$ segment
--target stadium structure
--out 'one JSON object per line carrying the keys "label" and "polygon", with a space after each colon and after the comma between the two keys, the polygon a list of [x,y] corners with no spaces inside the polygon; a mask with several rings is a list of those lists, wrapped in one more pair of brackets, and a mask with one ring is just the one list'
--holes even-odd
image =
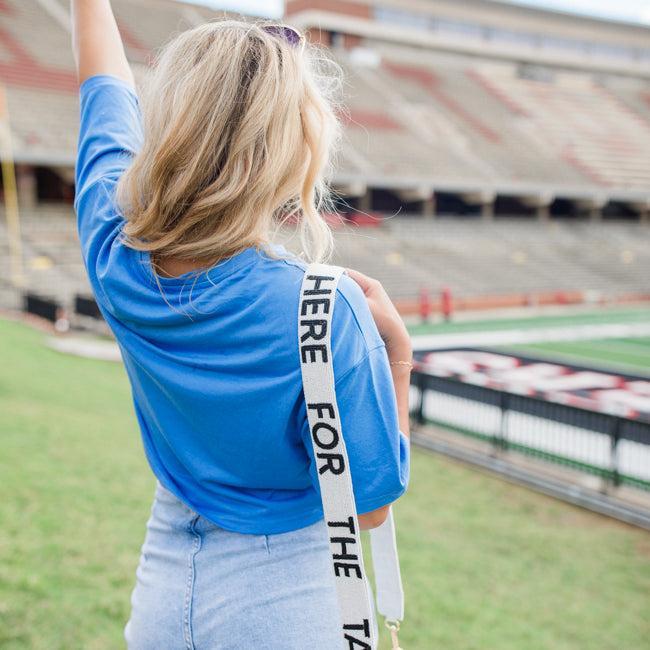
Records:
{"label": "stadium structure", "polygon": [[[649,299],[650,246],[650,28],[482,0],[381,0],[291,0],[286,3],[286,21],[306,31],[312,41],[323,45],[344,70],[344,139],[332,176],[342,219],[331,215],[338,247],[333,263],[345,263],[380,279],[404,314],[417,310],[420,292],[449,288],[459,308],[595,301]],[[12,284],[8,264],[0,269],[0,305],[20,305],[21,292],[30,291],[72,310],[76,297],[90,294],[79,254],[72,209],[73,173],[78,116],[77,89],[70,49],[67,4],[61,0],[0,0],[0,80],[6,93],[19,197],[23,270],[20,291]],[[141,75],[156,48],[177,31],[227,14],[171,0],[115,0],[113,4],[133,68]],[[0,254],[7,260],[11,241],[4,218],[0,223]]]}

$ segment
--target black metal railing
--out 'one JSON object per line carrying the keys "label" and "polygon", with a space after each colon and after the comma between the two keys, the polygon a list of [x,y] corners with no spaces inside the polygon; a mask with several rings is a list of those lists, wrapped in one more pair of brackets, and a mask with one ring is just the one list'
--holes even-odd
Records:
{"label": "black metal railing", "polygon": [[411,414],[419,424],[430,423],[490,442],[495,450],[513,450],[579,469],[602,477],[613,485],[628,484],[650,490],[650,422],[632,419],[608,413],[593,411],[575,406],[467,383],[453,378],[434,376],[414,370],[411,376],[411,389],[415,394]]}

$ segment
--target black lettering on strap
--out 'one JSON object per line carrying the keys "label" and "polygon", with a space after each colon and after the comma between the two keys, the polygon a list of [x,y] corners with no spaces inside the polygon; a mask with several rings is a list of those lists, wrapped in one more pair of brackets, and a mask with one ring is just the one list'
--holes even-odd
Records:
{"label": "black lettering on strap", "polygon": [[[339,444],[339,434],[336,428],[331,425],[331,424],[323,422],[317,422],[311,431],[315,442],[322,449],[333,449]],[[324,430],[331,433],[330,439],[328,442],[323,436]]]}
{"label": "black lettering on strap", "polygon": [[323,307],[322,313],[329,314],[331,302],[329,298],[320,298],[308,299],[306,298],[302,300],[301,309],[301,315],[306,317],[307,313],[307,307],[310,306],[312,307],[311,315],[316,315],[319,313],[318,309],[318,305],[322,305]]}
{"label": "black lettering on strap", "polygon": [[331,556],[335,559],[350,560],[358,560],[358,554],[347,553],[347,545],[357,545],[357,540],[353,537],[330,537],[331,543],[340,544],[342,548],[342,552],[339,554],[334,554]]}
{"label": "black lettering on strap", "polygon": [[341,622],[354,620],[355,624],[343,625],[344,647],[354,650],[373,650],[376,641],[371,612],[372,602],[365,588],[365,573],[359,527],[356,519],[354,495],[345,443],[335,393],[334,374],[332,370],[332,315],[337,295],[337,283],[344,269],[340,267],[330,268],[326,265],[314,264],[306,273],[303,279],[298,314],[298,334],[303,384],[310,434],[328,529],[328,540],[342,615]]}
{"label": "black lettering on strap", "polygon": [[[303,345],[301,348],[301,358],[304,363],[313,363],[319,361],[316,357],[316,353],[320,353],[321,357],[320,362],[327,363],[328,359],[327,349],[326,345]],[[309,356],[306,355],[309,353]]]}
{"label": "black lettering on strap", "polygon": [[365,639],[370,639],[370,627],[368,619],[364,619],[362,624],[343,624],[344,633],[344,637],[349,643],[349,649],[360,648],[367,650],[371,650],[370,644],[363,640],[356,637],[351,634],[347,633],[347,631],[361,631]]}
{"label": "black lettering on strap", "polygon": [[335,475],[339,475],[344,473],[346,469],[344,459],[342,455],[333,453],[320,452],[316,454],[317,458],[322,458],[327,461],[319,467],[319,474],[322,474],[328,470]]}
{"label": "black lettering on strap", "polygon": [[305,326],[309,329],[301,335],[301,343],[310,338],[314,340],[321,340],[327,336],[327,321],[322,319],[309,319],[300,321],[301,326]]}
{"label": "black lettering on strap", "polygon": [[351,534],[355,535],[354,519],[351,515],[346,521],[328,521],[327,524],[328,527],[347,527]]}
{"label": "black lettering on strap", "polygon": [[332,288],[321,289],[321,284],[327,281],[332,281],[335,279],[334,276],[330,276],[314,275],[310,274],[306,276],[308,280],[314,280],[315,288],[311,289],[305,289],[304,294],[307,295],[311,295],[328,294],[332,293]]}
{"label": "black lettering on strap", "polygon": [[315,410],[317,413],[317,417],[321,418],[321,419],[325,417],[324,412],[327,411],[327,416],[331,419],[335,419],[335,412],[333,404],[326,402],[318,402],[314,403],[309,403],[307,406],[308,409]]}
{"label": "black lettering on strap", "polygon": [[349,564],[342,562],[337,562],[333,562],[335,575],[338,577],[342,576],[339,570],[343,572],[346,577],[352,577],[349,572],[353,571],[357,578],[363,579],[363,576],[360,565],[355,563],[353,564]]}

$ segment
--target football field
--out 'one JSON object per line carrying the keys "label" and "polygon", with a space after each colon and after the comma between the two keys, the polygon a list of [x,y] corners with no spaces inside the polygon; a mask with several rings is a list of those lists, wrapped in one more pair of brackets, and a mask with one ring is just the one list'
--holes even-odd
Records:
{"label": "football field", "polygon": [[[476,394],[452,386],[427,391],[422,407],[422,415],[428,422],[472,436],[490,439],[498,435],[512,447],[534,456],[540,456],[557,463],[580,467],[592,475],[605,476],[615,467],[621,481],[647,489],[650,484],[650,446],[641,443],[647,439],[643,423],[650,419],[650,311],[646,308],[610,308],[538,317],[481,321],[460,317],[456,322],[414,327],[414,348],[426,374],[453,378],[469,386],[487,385],[507,393],[533,396],[538,400],[505,415],[485,394],[479,402],[462,396]],[[609,431],[615,420],[598,419],[598,413],[620,416],[639,422],[637,429],[628,426],[613,452]],[[556,405],[572,405],[581,410],[569,412]]]}
{"label": "football field", "polygon": [[512,346],[511,350],[544,358],[552,358],[556,361],[564,361],[571,363],[590,365],[596,365],[602,368],[616,368],[633,373],[650,374],[650,337],[638,337],[640,338],[599,339],[580,341],[529,344],[516,346]]}
{"label": "football field", "polygon": [[[491,348],[554,361],[650,376],[650,335],[616,335],[617,328],[621,333],[632,332],[645,332],[646,327],[650,328],[650,308],[631,308],[596,310],[566,315],[480,320],[459,320],[449,323],[436,323],[429,325],[410,325],[409,330],[416,340],[421,337],[441,337],[463,336],[465,341],[470,342],[474,339],[478,345],[485,336],[492,336],[487,345]],[[525,335],[529,340],[524,343],[508,343],[509,333]],[[503,340],[495,343],[491,342],[498,333],[503,333]],[[600,337],[598,332],[608,332],[608,337]],[[539,332],[539,340],[535,340],[535,332]],[[550,338],[566,340],[544,340]]]}
{"label": "football field", "polygon": [[[108,650],[123,647],[122,630],[129,613],[129,599],[154,487],[154,479],[144,459],[126,377],[121,364],[67,356],[45,347],[43,334],[21,324],[0,320],[0,429],[2,433],[0,519],[0,647],[9,650]],[[413,447],[409,491],[394,505],[407,613],[400,638],[405,649],[426,650],[438,647],[459,650],[574,650],[579,647],[612,650],[642,647],[650,634],[646,603],[650,587],[650,537],[648,533],[539,495]],[[391,647],[382,627],[381,650]],[[369,558],[369,540],[364,532],[365,557]]]}

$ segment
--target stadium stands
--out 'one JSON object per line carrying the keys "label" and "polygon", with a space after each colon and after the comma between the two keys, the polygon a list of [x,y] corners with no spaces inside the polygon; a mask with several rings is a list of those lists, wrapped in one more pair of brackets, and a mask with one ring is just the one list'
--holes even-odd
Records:
{"label": "stadium stands", "polygon": [[[552,186],[557,193],[564,187],[605,187],[646,190],[650,183],[650,121],[637,106],[625,104],[614,91],[600,85],[587,74],[563,72],[550,81],[521,79],[515,63],[470,61],[458,56],[453,59],[432,53],[425,56],[419,51],[374,45],[374,49],[383,53],[381,65],[375,69],[354,63],[354,57],[345,52],[337,53],[339,62],[345,67],[353,93],[352,106],[358,106],[361,119],[351,121],[348,130],[353,143],[369,159],[379,174],[398,173],[424,182],[436,177],[436,186],[444,186],[446,182],[467,183],[468,178],[502,185],[524,183]],[[376,105],[384,105],[384,121],[379,123],[362,119]],[[643,103],[640,91],[627,93]],[[364,135],[364,128],[370,129],[375,137]]]}
{"label": "stadium stands", "polygon": [[[587,221],[540,222],[523,219],[498,219],[493,222],[476,219],[441,218],[436,220],[425,220],[414,215],[387,219],[374,228],[347,224],[335,229],[336,251],[332,263],[355,267],[380,280],[395,301],[415,299],[423,286],[436,294],[445,286],[449,286],[456,298],[522,296],[530,299],[554,292],[579,292],[586,298],[616,299],[624,296],[650,299],[648,272],[650,268],[650,249],[647,245],[647,227],[643,224],[606,221],[595,227]],[[26,267],[27,287],[34,292],[50,296],[70,308],[77,293],[88,294],[89,290],[69,209],[51,205],[23,213],[22,230]],[[0,305],[7,306],[10,299],[16,304],[16,297],[8,291],[9,267],[4,263],[0,268]],[[284,228],[278,237],[290,250],[296,241],[294,231]],[[6,259],[7,245],[6,230],[0,220],[0,254]]]}
{"label": "stadium stands", "polygon": [[[522,115],[514,122],[511,108],[496,98],[477,79],[480,73],[460,60],[451,62],[433,57],[424,65],[421,53],[402,49],[383,58],[381,68],[369,69],[356,65],[343,53],[339,55],[340,62],[344,63],[355,95],[351,102],[365,101],[365,105],[387,104],[394,114],[393,120],[402,126],[401,131],[381,134],[371,139],[374,148],[365,155],[378,166],[382,162],[381,148],[388,150],[389,164],[394,164],[396,147],[391,139],[398,139],[398,148],[403,150],[405,160],[400,159],[391,167],[382,166],[379,171],[396,173],[422,181],[436,178],[438,186],[444,187],[446,183],[467,184],[470,177],[476,181],[509,183],[520,181],[543,183],[585,185],[590,179],[540,142],[534,125],[524,124]],[[364,82],[372,87],[375,93],[362,95]],[[367,150],[357,139],[361,152]]]}
{"label": "stadium stands", "polygon": [[[358,48],[335,47],[332,53],[345,70],[348,107],[346,145],[336,176],[342,183],[353,177],[401,185],[425,183],[433,189],[466,188],[471,191],[488,185],[504,191],[509,185],[525,195],[525,186],[536,185],[559,193],[568,188],[588,194],[596,190],[639,190],[647,200],[650,175],[650,85],[647,80],[610,76],[605,86],[586,71],[557,70],[543,80],[522,78],[520,66],[513,61],[483,59],[367,39],[361,46],[374,56],[359,56]],[[7,85],[17,161],[73,163],[76,116],[75,86],[64,18],[55,19],[50,9],[56,2],[4,0],[0,6],[2,18],[0,79]],[[131,60],[144,63],[173,33],[220,14],[170,1],[115,1],[116,11]]]}
{"label": "stadium stands", "polygon": [[540,293],[552,291],[592,291],[608,298],[621,294],[649,294],[648,275],[650,256],[645,227],[636,223],[622,224],[608,222],[595,229],[589,222],[547,224],[517,219],[503,219],[490,223],[478,219],[466,221],[442,219],[433,222],[413,217],[387,219],[381,227],[370,230],[350,227],[347,232],[337,232],[337,262],[348,265],[352,261],[383,282],[390,294],[398,298],[415,298],[423,285],[436,293],[444,286],[449,286],[457,297]]}
{"label": "stadium stands", "polygon": [[[650,213],[650,74],[637,64],[650,56],[650,29],[616,26],[638,56],[631,64],[616,58],[621,52],[600,47],[598,57],[578,59],[568,51],[492,55],[485,41],[483,54],[475,49],[477,34],[461,21],[452,45],[426,45],[414,28],[377,32],[367,3],[345,3],[289,2],[290,20],[308,30],[317,16],[324,32],[309,30],[313,38],[331,46],[329,52],[344,70],[344,139],[332,180],[342,195],[361,216],[366,212],[400,213],[372,229],[349,225],[336,229],[337,253],[333,261],[357,267],[381,279],[395,299],[414,299],[422,286],[437,292],[444,284],[460,297],[595,291],[607,297],[649,294],[648,224]],[[53,296],[70,307],[75,293],[89,292],[78,250],[71,203],[78,107],[67,21],[67,3],[60,0],[0,0],[0,82],[6,89],[19,186],[28,288]],[[139,77],[157,48],[175,32],[227,14],[171,0],[113,0],[129,56]],[[0,306],[16,305],[16,293],[8,288],[9,271],[5,263],[0,268]],[[588,27],[594,39],[608,38],[612,30],[594,20]],[[8,247],[5,223],[0,219],[0,254],[7,260]],[[548,14],[537,12],[523,17],[543,30]],[[449,218],[452,212],[499,217],[491,220]],[[448,11],[468,12],[443,0],[433,4]],[[332,17],[339,6],[359,15]],[[455,25],[437,17],[436,32]],[[590,223],[575,216],[602,216],[610,217]],[[310,9],[325,7],[330,13],[309,14]],[[471,0],[476,7],[499,4]],[[435,220],[424,218],[437,212],[446,216]],[[465,48],[462,31],[472,32]]]}
{"label": "stadium stands", "polygon": [[[22,245],[25,264],[24,272],[26,285],[25,289],[41,295],[51,297],[67,307],[71,305],[76,293],[89,294],[90,290],[79,248],[74,221],[69,208],[52,204],[28,211],[24,210],[21,216]],[[3,263],[0,267],[0,307],[15,307],[19,301],[17,294],[10,289],[9,264]],[[3,260],[9,260],[8,239],[4,219],[0,223],[0,254]]]}

